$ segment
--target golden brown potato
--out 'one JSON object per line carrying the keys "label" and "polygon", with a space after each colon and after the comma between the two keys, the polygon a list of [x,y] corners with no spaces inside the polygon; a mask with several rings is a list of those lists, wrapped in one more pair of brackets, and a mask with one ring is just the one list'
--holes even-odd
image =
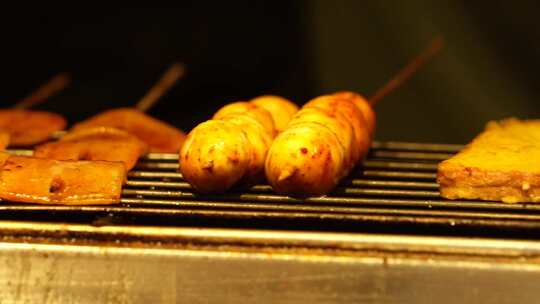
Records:
{"label": "golden brown potato", "polygon": [[34,153],[35,157],[59,160],[90,160],[113,161],[123,162],[127,171],[131,170],[135,165],[139,157],[147,152],[148,148],[146,144],[133,135],[125,131],[110,127],[94,127],[80,129],[69,132],[58,141],[41,145],[35,148]]}
{"label": "golden brown potato", "polygon": [[9,146],[29,146],[49,140],[52,133],[65,129],[66,121],[62,116],[54,113],[41,111],[34,111],[11,109],[5,109],[0,111],[0,131],[9,133],[10,137]]}
{"label": "golden brown potato", "polygon": [[273,138],[270,133],[266,131],[262,125],[255,119],[243,113],[233,113],[223,117],[222,120],[237,125],[244,133],[248,140],[248,144],[251,148],[251,158],[250,163],[240,182],[245,185],[250,185],[264,178],[264,165],[267,152],[272,142]]}
{"label": "golden brown potato", "polygon": [[368,126],[361,111],[352,100],[333,95],[327,95],[316,98],[305,105],[292,119],[285,130],[274,141],[268,153],[265,167],[267,179],[273,188],[279,193],[298,196],[309,196],[326,194],[336,186],[340,179],[347,175],[359,159],[367,153],[370,138]]}
{"label": "golden brown potato", "polygon": [[348,169],[354,165],[358,159],[358,153],[356,140],[353,128],[344,115],[337,111],[329,112],[316,107],[303,107],[296,115],[294,119],[290,122],[289,126],[292,126],[296,124],[303,124],[306,122],[315,122],[323,125],[335,134],[344,152],[344,166]]}
{"label": "golden brown potato", "polygon": [[187,182],[200,192],[224,192],[236,184],[245,185],[252,185],[264,177],[264,166],[267,152],[276,133],[273,116],[262,107],[250,102],[236,102],[227,105],[217,111],[212,120],[206,122],[199,125],[189,133],[188,137],[179,157],[180,165],[179,169]]}
{"label": "golden brown potato", "polygon": [[249,102],[235,102],[226,105],[216,112],[212,118],[213,119],[222,119],[224,116],[235,113],[241,113],[245,115],[249,116],[257,120],[268,132],[272,133],[272,136],[275,136],[276,130],[274,121],[271,114],[263,108]]}
{"label": "golden brown potato", "polygon": [[63,161],[11,155],[0,151],[0,198],[4,200],[32,203],[49,204],[83,205],[90,204],[109,204],[118,203],[120,199],[122,186],[126,178],[126,174],[123,164],[119,162],[85,161]]}
{"label": "golden brown potato", "polygon": [[336,135],[325,126],[315,122],[305,122],[301,124],[293,124],[277,136],[270,148],[265,165],[266,169],[266,177],[276,192],[296,196],[309,196],[322,195],[327,193],[336,186],[340,179],[345,174],[344,151]]}
{"label": "golden brown potato", "polygon": [[250,102],[268,111],[271,115],[274,121],[276,129],[278,133],[282,132],[286,127],[288,123],[296,113],[299,109],[297,105],[286,99],[279,96],[269,95],[265,95],[252,99]]}
{"label": "golden brown potato", "polygon": [[365,156],[369,150],[371,142],[371,135],[369,131],[369,127],[360,109],[353,103],[348,100],[341,98],[335,98],[335,96],[329,95],[324,95],[311,100],[305,104],[304,108],[316,107],[329,112],[329,113],[338,112],[345,116],[347,121],[350,123],[353,128],[356,141],[355,140],[356,145],[353,152],[354,163]]}
{"label": "golden brown potato", "polygon": [[101,126],[117,128],[125,131],[137,137],[148,145],[151,152],[157,152],[174,153],[178,152],[185,139],[185,134],[180,130],[164,122],[154,118],[142,112],[132,108],[119,108],[106,111],[92,117],[75,125],[71,131]]}
{"label": "golden brown potato", "polygon": [[257,107],[252,105],[248,102],[244,101],[236,101],[238,102],[234,102],[227,104],[219,109],[213,116],[212,119],[219,119],[224,116],[229,114],[236,113],[242,113],[246,111],[246,110],[250,108],[254,108]]}
{"label": "golden brown potato", "polygon": [[368,125],[372,137],[375,131],[376,123],[376,115],[368,101],[363,97],[357,93],[346,91],[341,91],[343,92],[338,92],[333,95],[335,95],[349,100],[353,102],[361,111]]}
{"label": "golden brown potato", "polygon": [[204,192],[222,192],[228,189],[242,178],[250,165],[252,154],[252,148],[244,131],[233,123],[221,120],[210,120],[200,124],[191,131],[188,135],[184,145],[181,149],[179,158],[180,170],[183,174],[183,178],[191,184],[197,191]]}

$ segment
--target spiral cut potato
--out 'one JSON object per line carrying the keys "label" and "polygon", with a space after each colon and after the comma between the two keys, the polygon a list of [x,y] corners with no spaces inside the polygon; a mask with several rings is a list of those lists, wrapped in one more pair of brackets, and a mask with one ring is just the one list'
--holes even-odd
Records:
{"label": "spiral cut potato", "polygon": [[293,117],[283,132],[279,134],[272,144],[265,163],[266,176],[273,189],[279,193],[295,196],[311,196],[324,195],[333,189],[354,167],[368,152],[374,128],[375,115],[367,101],[357,93],[341,92],[331,95],[321,96],[310,101]]}
{"label": "spiral cut potato", "polygon": [[275,136],[279,130],[278,126],[284,126],[288,121],[288,117],[292,117],[297,108],[292,102],[277,96],[263,96],[248,102],[237,102],[226,105],[214,114],[213,119],[200,124],[189,133],[181,150],[179,158],[180,164],[179,168],[185,180],[191,184],[197,191],[207,193],[217,193],[226,191],[237,184],[246,185],[251,185],[264,178],[264,164],[267,152]]}

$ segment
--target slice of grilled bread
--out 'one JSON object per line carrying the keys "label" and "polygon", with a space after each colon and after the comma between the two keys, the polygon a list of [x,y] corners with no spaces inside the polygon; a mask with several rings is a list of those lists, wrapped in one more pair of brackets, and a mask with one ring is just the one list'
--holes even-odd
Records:
{"label": "slice of grilled bread", "polygon": [[475,199],[501,201],[508,203],[529,202],[535,202],[540,203],[540,120],[527,120],[523,121],[511,118],[498,122],[489,122],[484,132],[479,135],[459,153],[451,158],[440,163],[438,167],[438,180],[442,197],[450,199]]}

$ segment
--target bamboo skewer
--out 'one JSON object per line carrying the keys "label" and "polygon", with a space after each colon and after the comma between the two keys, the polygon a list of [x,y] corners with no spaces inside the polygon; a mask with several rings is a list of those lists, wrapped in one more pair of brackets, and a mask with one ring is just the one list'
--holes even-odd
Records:
{"label": "bamboo skewer", "polygon": [[145,112],[149,109],[169,90],[176,84],[178,80],[182,78],[185,74],[185,66],[180,63],[175,63],[170,66],[160,79],[156,82],[140,100],[136,103],[135,108],[141,112]]}
{"label": "bamboo skewer", "polygon": [[[161,77],[132,108],[141,112],[145,112],[158,102],[157,101],[181,79],[185,74],[185,66],[181,63],[173,63],[163,74]],[[52,137],[56,139],[60,138],[67,132],[63,131],[54,133]]]}
{"label": "bamboo skewer", "polygon": [[404,67],[388,81],[381,87],[369,98],[369,102],[373,108],[380,100],[381,100],[397,88],[412,76],[418,69],[424,65],[436,54],[444,47],[444,42],[443,38],[439,36],[430,42],[430,43],[419,55],[414,58]]}
{"label": "bamboo skewer", "polygon": [[29,95],[24,98],[15,104],[12,108],[19,109],[28,109],[46,100],[66,87],[71,82],[71,77],[69,73],[62,73],[57,75],[56,75]]}

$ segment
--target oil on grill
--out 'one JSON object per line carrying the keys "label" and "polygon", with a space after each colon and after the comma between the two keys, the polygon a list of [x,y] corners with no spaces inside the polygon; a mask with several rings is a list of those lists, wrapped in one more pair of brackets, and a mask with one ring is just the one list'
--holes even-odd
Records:
{"label": "oil on grill", "polygon": [[0,207],[0,219],[5,219],[71,222],[90,222],[97,225],[118,223],[136,225],[191,226],[218,227],[253,227],[269,229],[291,229],[325,231],[372,230],[395,233],[448,234],[475,235],[492,234],[506,235],[526,232],[523,236],[540,230],[540,205],[506,204],[495,202],[471,201],[448,201],[440,198],[436,181],[436,163],[447,158],[460,149],[460,145],[389,142],[375,142],[369,156],[357,170],[330,195],[324,197],[297,199],[275,194],[268,185],[261,184],[246,190],[238,190],[222,195],[203,195],[195,194],[177,171],[177,154],[150,154],[141,159],[135,169],[131,171],[119,205],[103,206],[44,206],[4,202]]}

